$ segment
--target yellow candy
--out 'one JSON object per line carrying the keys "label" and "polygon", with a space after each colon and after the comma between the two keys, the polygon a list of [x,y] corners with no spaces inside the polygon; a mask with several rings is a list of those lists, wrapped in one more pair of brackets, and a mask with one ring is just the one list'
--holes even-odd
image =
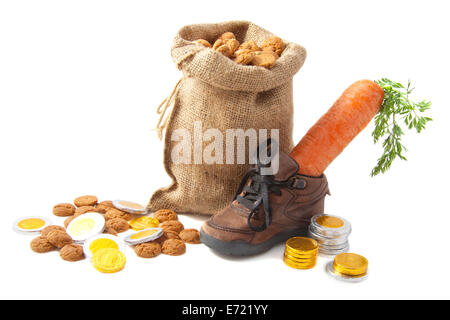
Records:
{"label": "yellow candy", "polygon": [[98,250],[111,248],[114,249],[119,249],[119,248],[118,244],[114,241],[110,239],[106,238],[100,238],[93,241],[92,242],[89,247],[89,250],[93,253],[91,254],[95,254]]}
{"label": "yellow candy", "polygon": [[125,255],[117,249],[109,248],[101,249],[94,253],[92,259],[92,263],[95,268],[99,271],[103,273],[114,273],[120,271],[124,268],[126,261]]}
{"label": "yellow candy", "polygon": [[39,229],[45,225],[45,221],[41,219],[37,218],[30,218],[22,220],[17,224],[19,228],[27,230]]}
{"label": "yellow candy", "polygon": [[139,217],[132,219],[129,223],[133,230],[137,231],[150,228],[158,227],[159,225],[159,221],[155,218],[150,217],[146,216],[142,216],[144,217]]}

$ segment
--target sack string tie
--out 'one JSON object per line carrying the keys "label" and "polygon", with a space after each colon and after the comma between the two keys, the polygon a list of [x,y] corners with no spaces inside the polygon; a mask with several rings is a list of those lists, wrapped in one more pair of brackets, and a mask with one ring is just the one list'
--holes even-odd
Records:
{"label": "sack string tie", "polygon": [[163,100],[160,104],[157,109],[157,114],[160,115],[159,120],[154,130],[156,130],[159,139],[162,140],[163,134],[164,129],[166,129],[170,116],[165,116],[167,111],[170,107],[170,106],[174,105],[174,101],[179,88],[180,82],[181,84],[182,79],[180,79],[176,84],[170,95]]}

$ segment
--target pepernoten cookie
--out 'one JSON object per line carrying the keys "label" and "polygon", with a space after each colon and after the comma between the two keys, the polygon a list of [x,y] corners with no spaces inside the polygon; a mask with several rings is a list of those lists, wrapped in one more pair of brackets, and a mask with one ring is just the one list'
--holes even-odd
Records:
{"label": "pepernoten cookie", "polygon": [[77,217],[88,212],[96,212],[98,211],[96,207],[92,206],[83,206],[76,208],[76,209],[74,214],[76,218]]}
{"label": "pepernoten cookie", "polygon": [[106,213],[109,209],[114,208],[112,201],[108,200],[104,201],[103,201],[97,204],[96,209],[99,211],[97,212]]}
{"label": "pepernoten cookie", "polygon": [[49,242],[54,246],[58,248],[61,248],[68,244],[71,244],[73,241],[71,237],[64,231],[58,230],[54,230],[50,232],[49,232],[47,236],[46,237]]}
{"label": "pepernoten cookie", "polygon": [[178,218],[177,214],[173,211],[168,209],[162,209],[157,211],[156,211],[153,216],[161,223],[166,221],[173,220],[177,220]]}
{"label": "pepernoten cookie", "polygon": [[66,231],[63,227],[55,225],[52,225],[48,226],[41,231],[41,236],[47,237],[50,232],[57,230],[61,231],[66,232]]}
{"label": "pepernoten cookie", "polygon": [[149,242],[145,243],[139,244],[135,247],[135,251],[138,256],[144,258],[152,258],[158,256],[161,252],[161,246],[159,243],[155,242]]}
{"label": "pepernoten cookie", "polygon": [[68,244],[63,247],[60,251],[60,257],[65,260],[71,262],[80,261],[78,260],[83,260],[85,256],[84,257],[83,249],[80,245],[72,244]]}
{"label": "pepernoten cookie", "polygon": [[128,221],[132,220],[133,216],[130,214],[114,208],[110,208],[106,213],[104,217],[107,220],[118,218],[124,219]]}
{"label": "pepernoten cookie", "polygon": [[78,207],[87,206],[93,206],[97,204],[98,200],[96,196],[88,195],[84,196],[82,196],[77,198],[74,200],[74,204]]}
{"label": "pepernoten cookie", "polygon": [[160,224],[159,227],[163,229],[165,231],[173,231],[178,233],[182,231],[184,228],[183,224],[180,222],[176,220],[168,220],[170,221],[166,221]]}
{"label": "pepernoten cookie", "polygon": [[162,253],[169,255],[176,256],[184,254],[186,251],[186,247],[185,243],[181,240],[173,239],[169,239],[165,241],[164,242],[162,246]]}
{"label": "pepernoten cookie", "polygon": [[179,234],[179,238],[187,243],[192,244],[197,244],[201,243],[200,240],[200,233],[198,230],[194,229],[183,229]]}
{"label": "pepernoten cookie", "polygon": [[69,216],[71,217],[67,217],[64,222],[64,226],[67,230],[68,225],[77,217],[74,216]]}
{"label": "pepernoten cookie", "polygon": [[123,219],[119,218],[113,218],[115,219],[111,219],[106,222],[106,230],[108,231],[112,231],[117,233],[121,233],[126,231],[129,229],[129,225],[127,221]]}
{"label": "pepernoten cookie", "polygon": [[31,241],[30,246],[33,251],[39,253],[44,253],[52,251],[55,249],[55,245],[54,247],[48,240],[47,237],[43,236],[39,236]]}
{"label": "pepernoten cookie", "polygon": [[68,203],[60,203],[62,204],[58,204],[53,207],[53,214],[60,217],[65,217],[70,216],[74,214],[76,209],[72,204]]}

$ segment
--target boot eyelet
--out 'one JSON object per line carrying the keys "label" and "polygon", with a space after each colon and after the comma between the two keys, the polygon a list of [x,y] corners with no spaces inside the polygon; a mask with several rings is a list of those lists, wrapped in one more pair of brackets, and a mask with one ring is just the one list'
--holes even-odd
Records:
{"label": "boot eyelet", "polygon": [[307,184],[306,180],[302,179],[294,178],[292,184],[291,183],[291,188],[298,189],[305,189],[307,185]]}

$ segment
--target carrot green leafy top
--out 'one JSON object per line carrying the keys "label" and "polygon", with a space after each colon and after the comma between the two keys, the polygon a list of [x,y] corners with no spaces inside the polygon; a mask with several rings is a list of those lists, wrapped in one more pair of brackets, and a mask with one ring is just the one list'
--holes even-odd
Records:
{"label": "carrot green leafy top", "polygon": [[384,77],[380,80],[376,81],[384,91],[384,101],[379,111],[375,117],[375,128],[372,134],[375,145],[380,139],[384,139],[382,146],[384,149],[382,156],[378,159],[377,164],[372,170],[371,176],[375,176],[388,170],[393,162],[397,157],[403,160],[407,160],[403,153],[407,151],[405,146],[401,143],[401,138],[404,133],[403,128],[414,129],[419,133],[426,127],[427,122],[433,119],[420,115],[431,107],[431,101],[410,102],[409,96],[414,89],[409,81],[406,87],[399,83],[390,80]]}

